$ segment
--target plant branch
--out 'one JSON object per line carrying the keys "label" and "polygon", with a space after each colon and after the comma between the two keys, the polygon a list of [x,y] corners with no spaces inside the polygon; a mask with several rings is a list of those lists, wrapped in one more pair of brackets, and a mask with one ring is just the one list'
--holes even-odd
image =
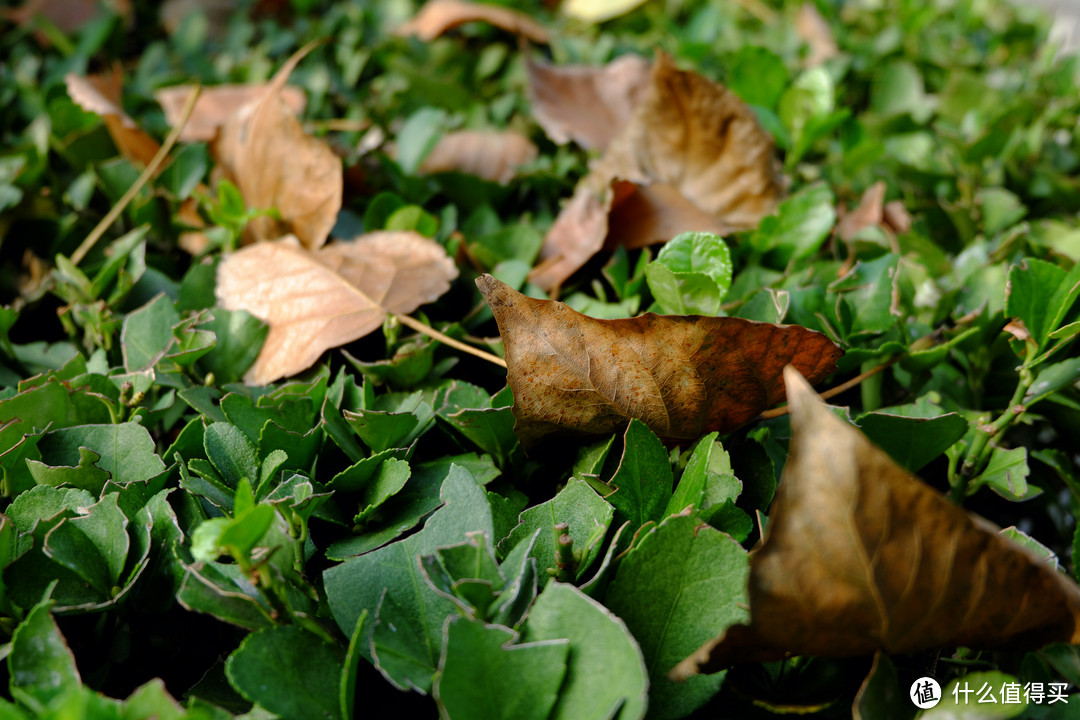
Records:
{"label": "plant branch", "polygon": [[181,112],[179,121],[170,132],[161,146],[136,181],[102,219],[70,257],[71,263],[77,266],[138,193],[155,175],[179,137],[193,110],[201,89],[197,84],[190,92]]}
{"label": "plant branch", "polygon": [[[902,356],[898,355],[876,366],[841,384],[820,393],[821,399],[829,399],[857,386],[869,378],[875,376],[897,362]],[[757,419],[768,419],[788,414],[790,408],[786,405],[781,407],[765,411],[759,415]]]}
{"label": "plant branch", "polygon": [[410,316],[402,314],[395,314],[392,316],[402,324],[456,349],[495,364],[503,368],[507,367],[505,360],[491,353],[474,347],[448,336],[415,319]]}

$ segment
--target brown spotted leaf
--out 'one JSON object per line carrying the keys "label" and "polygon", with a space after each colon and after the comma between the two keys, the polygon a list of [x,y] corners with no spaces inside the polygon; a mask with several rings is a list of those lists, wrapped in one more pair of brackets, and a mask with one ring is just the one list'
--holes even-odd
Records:
{"label": "brown spotted leaf", "polygon": [[997,531],[990,523],[957,507],[935,490],[901,468],[856,429],[836,416],[794,369],[785,370],[791,414],[792,436],[790,452],[772,508],[764,542],[751,558],[749,585],[750,625],[735,625],[674,668],[673,679],[720,670],[734,663],[774,660],[792,655],[851,656],[881,651],[904,654],[926,649],[960,645],[979,649],[1037,647],[1053,641],[1080,643],[1080,589],[1071,580]]}
{"label": "brown spotted leaf", "polygon": [[506,31],[523,36],[534,42],[545,44],[549,41],[549,31],[526,14],[502,6],[462,0],[429,0],[412,19],[397,28],[396,34],[406,36],[415,36],[427,43],[446,32],[465,23],[476,21],[485,22]]}
{"label": "brown spotted leaf", "polygon": [[264,93],[255,102],[245,105],[232,115],[221,128],[211,148],[228,178],[236,184],[250,209],[276,209],[281,219],[264,216],[255,218],[248,224],[247,232],[253,240],[274,239],[288,233],[294,234],[306,248],[317,248],[324,243],[335,223],[342,204],[343,180],[341,161],[326,143],[308,135],[283,98],[285,81],[311,45],[297,53],[278,71]]}
{"label": "brown spotted leaf", "polygon": [[[617,245],[623,238],[609,238],[609,219],[614,195],[609,191],[612,182],[627,181],[643,187],[661,184],[673,190],[668,203],[656,203],[659,194],[637,196],[627,208],[649,218],[654,230],[659,227],[709,231],[749,229],[774,210],[784,190],[773,139],[760,127],[752,111],[728,89],[693,72],[678,70],[666,55],[660,52],[651,72],[649,84],[629,121],[575,190],[575,194],[547,234],[540,254],[542,262],[529,277],[532,282],[548,290],[559,285],[608,242]],[[669,240],[650,231],[651,243]]]}
{"label": "brown spotted leaf", "polygon": [[148,165],[161,146],[157,141],[138,127],[122,108],[122,74],[118,71],[110,71],[100,75],[84,76],[69,72],[65,77],[66,88],[73,102],[84,110],[101,116],[114,143],[123,156],[141,166]]}
{"label": "brown spotted leaf", "polygon": [[[247,104],[257,102],[270,86],[266,83],[253,85],[228,84],[203,88],[189,117],[177,140],[183,142],[209,141],[214,139],[220,127],[233,115]],[[155,91],[154,96],[162,107],[169,126],[175,126],[179,121],[184,104],[191,90],[192,85],[177,85]],[[304,92],[298,87],[287,85],[280,90],[280,97],[295,116],[302,113],[306,104]]]}
{"label": "brown spotted leaf", "polygon": [[602,67],[580,66],[555,66],[526,57],[529,95],[533,114],[537,122],[554,142],[562,145],[572,140],[587,149],[605,149],[624,127],[649,87],[651,75],[651,63],[640,55],[624,55]]}
{"label": "brown spotted leaf", "polygon": [[458,270],[440,245],[414,232],[373,232],[350,242],[336,242],[313,251],[303,248],[293,236],[274,242],[257,243],[226,256],[217,269],[217,295],[220,305],[229,310],[244,309],[267,323],[271,328],[258,358],[244,379],[260,385],[302,371],[314,363],[325,350],[350,342],[380,328],[388,313],[407,313],[445,294]]}
{"label": "brown spotted leaf", "polygon": [[463,130],[445,134],[426,157],[420,167],[420,172],[433,173],[455,171],[477,176],[489,181],[505,184],[512,180],[518,167],[535,159],[538,152],[536,147],[529,139],[518,133],[510,131],[482,130]]}
{"label": "brown spotted leaf", "polygon": [[526,448],[552,432],[609,433],[624,427],[634,417],[646,423],[658,436],[670,440],[693,439],[712,431],[727,432],[750,421],[766,408],[784,399],[782,368],[793,363],[817,382],[833,371],[842,350],[820,333],[797,326],[783,326],[725,317],[642,315],[631,319],[599,320],[578,313],[562,303],[528,298],[487,274],[476,282],[496,318],[505,348],[509,384],[514,396],[515,431]]}

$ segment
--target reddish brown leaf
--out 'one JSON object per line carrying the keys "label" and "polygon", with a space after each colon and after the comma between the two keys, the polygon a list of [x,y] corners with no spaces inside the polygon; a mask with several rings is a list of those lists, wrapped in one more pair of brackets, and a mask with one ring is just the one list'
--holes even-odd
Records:
{"label": "reddish brown leaf", "polygon": [[607,215],[611,209],[610,184],[621,179],[643,187],[657,185],[669,186],[649,195],[641,195],[627,208],[648,216],[652,225],[642,234],[657,242],[671,238],[655,236],[658,228],[711,230],[716,227],[728,230],[751,228],[777,206],[783,184],[771,137],[760,128],[752,111],[727,89],[692,72],[678,70],[662,52],[653,67],[650,84],[624,129],[578,186],[573,197],[549,231],[541,251],[542,265],[534,270],[529,279],[546,290],[559,285],[602,247],[609,230]]}
{"label": "reddish brown leaf", "polygon": [[673,669],[673,679],[720,670],[734,663],[774,660],[793,655],[842,656],[869,654],[877,650],[903,654],[930,648],[960,645],[979,649],[1037,647],[1053,641],[1080,642],[1080,589],[1071,580],[997,531],[989,522],[958,507],[900,467],[856,429],[836,416],[794,369],[785,369],[791,411],[792,441],[762,546],[752,555],[749,580],[750,624],[731,626],[724,635],[708,643]]}
{"label": "reddish brown leaf", "polygon": [[406,313],[443,295],[457,275],[457,268],[440,245],[414,232],[375,232],[358,238],[353,242],[336,242],[314,251],[303,249],[294,236],[274,242],[257,243],[227,256],[217,268],[217,295],[221,306],[229,310],[244,309],[269,324],[270,332],[256,362],[244,377],[247,382],[262,384],[302,371],[314,363],[325,350],[353,341],[379,328],[389,313]]}
{"label": "reddish brown leaf", "polygon": [[[202,88],[199,96],[188,120],[177,139],[181,142],[213,141],[221,126],[244,106],[258,101],[269,88],[269,84],[252,85],[224,85]],[[179,121],[182,109],[192,88],[192,85],[179,85],[157,90],[154,95],[164,111],[165,117],[170,126],[175,126]],[[304,92],[298,87],[287,85],[281,89],[280,98],[294,115],[302,113],[306,104]]]}
{"label": "reddish brown leaf", "polygon": [[421,173],[433,173],[455,171],[478,176],[486,180],[505,184],[513,179],[517,167],[535,159],[538,151],[535,145],[527,138],[513,131],[477,130],[464,130],[450,133],[442,137],[420,166]]}
{"label": "reddish brown leaf", "polygon": [[68,93],[74,103],[84,110],[101,116],[116,147],[125,157],[142,166],[148,165],[161,146],[158,142],[139,128],[124,111],[121,104],[122,78],[119,71],[111,71],[97,76],[80,76],[70,72],[64,77]]}
{"label": "reddish brown leaf", "polygon": [[620,245],[629,249],[637,248],[666,241],[684,232],[701,231],[724,235],[732,230],[713,216],[701,210],[670,185],[659,183],[644,186],[618,180],[614,187],[614,196],[608,220],[608,230],[605,246],[612,249]]}
{"label": "reddish brown leaf", "polygon": [[429,0],[412,19],[396,29],[396,34],[405,36],[414,35],[425,42],[429,42],[449,30],[468,22],[482,21],[512,33],[521,35],[535,42],[545,44],[549,41],[549,34],[547,29],[525,14],[502,6],[458,0]]}
{"label": "reddish brown leaf", "polygon": [[564,144],[572,140],[587,149],[605,149],[624,127],[649,87],[651,75],[651,63],[638,55],[624,55],[603,67],[575,66],[556,66],[526,58],[529,83],[529,95],[535,120],[555,143]]}
{"label": "reddish brown leaf", "polygon": [[515,431],[526,448],[552,432],[609,433],[624,427],[633,417],[642,420],[660,437],[670,440],[692,439],[713,431],[727,432],[754,419],[765,408],[784,399],[781,371],[790,362],[818,381],[834,370],[842,350],[820,333],[797,326],[781,326],[728,317],[662,316],[649,313],[631,319],[599,320],[578,313],[561,303],[526,297],[487,274],[476,281],[495,317],[504,343],[509,383],[514,396]]}
{"label": "reddish brown leaf", "polygon": [[294,233],[305,247],[316,248],[324,243],[335,223],[342,204],[343,186],[341,162],[326,143],[307,135],[282,97],[286,79],[311,46],[296,53],[278,72],[258,100],[243,107],[231,116],[220,129],[212,149],[226,175],[236,184],[250,209],[277,209],[281,219],[257,217],[248,224],[247,231],[253,240],[275,239],[287,233]]}

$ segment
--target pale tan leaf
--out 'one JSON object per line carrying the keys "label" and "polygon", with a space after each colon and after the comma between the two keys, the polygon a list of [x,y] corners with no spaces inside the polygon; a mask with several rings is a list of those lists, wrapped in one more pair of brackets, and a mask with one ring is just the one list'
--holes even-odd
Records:
{"label": "pale tan leaf", "polygon": [[[196,142],[213,140],[221,126],[246,104],[258,101],[267,89],[269,84],[244,85],[231,84],[202,88],[188,121],[178,137],[179,142]],[[189,85],[177,85],[155,91],[154,96],[162,107],[168,124],[173,127],[178,123],[183,106],[193,86]],[[306,97],[302,89],[295,86],[287,85],[282,88],[280,97],[295,116],[301,114],[306,104]]]}
{"label": "pale tan leaf", "polygon": [[230,18],[235,14],[238,8],[238,0],[166,0],[161,5],[159,12],[159,18],[162,25],[170,35],[175,34],[180,28],[185,20],[193,14],[204,14],[207,24],[207,34],[212,38],[219,38],[223,36]]}
{"label": "pale tan leaf", "polygon": [[335,223],[342,204],[343,188],[341,161],[326,143],[307,134],[282,97],[282,92],[289,75],[311,45],[297,53],[279,70],[257,101],[244,106],[224,123],[212,145],[213,152],[228,177],[236,184],[249,208],[262,209],[276,208],[282,220],[260,216],[249,223],[247,231],[254,240],[273,239],[290,232],[296,235],[305,247],[316,248],[324,243]]}
{"label": "pale tan leaf", "polygon": [[433,173],[455,171],[478,176],[486,180],[505,184],[513,179],[517,167],[535,159],[538,152],[536,147],[529,139],[518,133],[510,131],[480,130],[461,130],[444,135],[424,160],[419,169],[423,173]]}
{"label": "pale tan leaf", "polygon": [[894,200],[886,203],[883,209],[883,217],[885,224],[897,234],[903,234],[910,231],[912,223],[912,217],[901,200]]}
{"label": "pale tan leaf", "polygon": [[857,207],[845,213],[836,226],[836,233],[844,242],[850,242],[863,228],[881,225],[883,221],[883,209],[886,186],[885,181],[878,181],[868,188],[863,194]]}
{"label": "pale tan leaf", "polygon": [[65,74],[65,85],[73,102],[84,110],[101,116],[116,147],[125,157],[143,166],[148,164],[160,148],[160,143],[139,128],[123,109],[121,104],[122,78],[119,71],[110,71],[101,75],[91,76],[82,76],[72,73]]}
{"label": "pale tan leaf", "polygon": [[[133,10],[130,0],[110,0],[104,3],[97,0],[28,0],[19,7],[1,9],[0,13],[9,20],[19,25],[26,25],[32,22],[37,15],[43,16],[65,34],[74,34],[100,14],[104,6],[115,12],[125,19],[126,24],[130,25],[133,18]],[[47,38],[39,34],[39,40],[48,45]]]}
{"label": "pale tan leaf", "polygon": [[796,17],[795,30],[801,40],[806,43],[810,51],[804,62],[804,67],[811,68],[818,66],[839,53],[838,48],[833,36],[831,28],[822,16],[814,3],[805,1],[800,8]]}
{"label": "pale tan leaf", "polygon": [[820,399],[798,372],[789,367],[784,372],[791,414],[792,437],[790,451],[769,517],[769,526],[761,547],[752,554],[749,581],[750,625],[735,625],[674,668],[673,679],[719,670],[734,663],[774,660],[795,655],[838,657],[884,652],[901,654],[957,645],[973,648],[1035,648],[1050,642],[1080,643],[1080,589],[1072,580],[1006,537],[987,521],[967,512],[903,469],[855,428],[839,418]]}
{"label": "pale tan leaf", "polygon": [[648,0],[566,0],[561,7],[562,13],[588,23],[600,23],[625,14],[644,4]]}
{"label": "pale tan leaf", "polygon": [[547,29],[527,15],[503,6],[459,0],[429,0],[412,19],[397,28],[395,34],[406,36],[415,36],[427,43],[449,30],[468,22],[478,21],[485,22],[506,31],[523,36],[534,42],[545,44],[549,41],[549,33]]}
{"label": "pale tan leaf", "polygon": [[255,244],[226,256],[217,269],[217,296],[222,308],[246,310],[271,326],[264,347],[244,379],[261,385],[298,372],[312,365],[325,350],[351,342],[379,328],[388,313],[406,313],[443,295],[457,275],[457,268],[440,245],[414,232],[378,232],[364,235],[352,242],[336,242],[314,251],[303,248],[295,237]]}
{"label": "pale tan leaf", "polygon": [[609,215],[614,197],[612,182],[602,174],[592,173],[579,182],[570,200],[561,210],[545,237],[541,253],[542,262],[531,271],[529,280],[540,287],[549,290],[558,286],[584,264],[602,248],[609,229]]}
{"label": "pale tan leaf", "polygon": [[578,66],[556,66],[526,58],[526,68],[528,73],[530,101],[534,118],[555,143],[564,144],[572,140],[587,149],[605,149],[612,139],[620,133],[651,83],[651,62],[637,55],[624,55],[602,67]]}

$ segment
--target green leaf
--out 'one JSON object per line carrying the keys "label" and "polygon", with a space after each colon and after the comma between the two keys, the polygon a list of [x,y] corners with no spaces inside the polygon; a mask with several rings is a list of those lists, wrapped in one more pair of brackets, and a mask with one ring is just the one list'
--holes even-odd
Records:
{"label": "green leaf", "polygon": [[876,412],[861,415],[857,421],[862,432],[873,442],[884,450],[900,465],[914,474],[965,435],[968,429],[968,422],[960,415],[951,413],[929,418],[904,416],[885,412]]}
{"label": "green leaf", "polygon": [[885,116],[908,114],[919,123],[929,118],[934,105],[927,96],[922,76],[913,63],[903,60],[897,60],[888,63],[875,74],[875,81],[871,90],[870,107],[872,112]]}
{"label": "green leaf", "polygon": [[749,244],[756,251],[763,254],[770,253],[776,260],[770,263],[782,268],[791,260],[807,257],[817,251],[831,232],[836,220],[833,194],[825,184],[814,184],[808,186],[784,200],[780,205],[776,214],[765,217],[749,239]]}
{"label": "green leaf", "polygon": [[747,554],[737,542],[708,526],[692,515],[669,517],[635,546],[623,560],[604,597],[606,606],[624,621],[640,646],[650,678],[650,718],[682,718],[702,705],[720,689],[724,673],[695,676],[684,684],[675,684],[666,677],[668,671],[710,639],[721,634],[730,626],[748,620],[746,591],[749,568]]}
{"label": "green leaf", "polygon": [[899,272],[899,256],[891,254],[869,261],[859,261],[850,272],[829,285],[829,292],[840,293],[845,307],[850,314],[850,334],[883,333],[897,323],[900,310],[893,306]]}
{"label": "green leaf", "polygon": [[1052,302],[1058,289],[1066,277],[1066,272],[1060,268],[1047,262],[1032,258],[1026,258],[1019,264],[1012,267],[1009,272],[1005,308],[1006,317],[1019,317],[1039,348],[1044,346],[1050,332],[1056,329],[1052,322],[1062,308]]}
{"label": "green leaf", "polygon": [[236,488],[241,479],[247,479],[249,483],[257,482],[260,476],[258,459],[255,448],[239,428],[229,423],[215,422],[206,427],[204,438],[204,449],[210,461],[230,488]]}
{"label": "green leaf", "polygon": [[21,533],[30,533],[41,522],[54,517],[66,511],[74,513],[81,507],[88,507],[95,502],[94,497],[83,489],[60,489],[47,486],[39,486],[19,495],[5,510],[5,514]]}
{"label": "green leaf", "polygon": [[414,175],[426,156],[434,147],[442,133],[447,117],[445,111],[431,107],[425,107],[416,111],[405,120],[397,137],[397,160],[405,174]]}
{"label": "green leaf", "polygon": [[94,464],[98,469],[106,472],[113,483],[120,485],[137,482],[145,482],[159,475],[166,469],[163,461],[155,453],[155,442],[145,427],[137,423],[131,422],[115,425],[84,425],[60,429],[45,434],[39,442],[38,447],[46,464],[76,467],[83,461],[83,448],[89,449],[100,457]]}
{"label": "green leaf", "polygon": [[522,637],[526,643],[566,639],[570,644],[568,667],[551,720],[599,720],[613,717],[622,720],[644,717],[647,704],[648,674],[641,651],[624,623],[606,608],[571,585],[555,582],[549,584],[536,600],[527,620]]}
{"label": "green leaf", "polygon": [[81,683],[74,656],[65,641],[50,612],[53,602],[49,600],[43,600],[32,608],[23,621],[16,627],[11,639],[11,650],[7,657],[11,692],[14,697],[38,712],[56,698],[79,687]]}
{"label": "green leaf", "polygon": [[645,268],[646,279],[653,296],[667,314],[688,314],[717,315],[720,311],[720,305],[730,286],[733,266],[728,246],[720,236],[704,232],[687,232],[677,236],[664,245],[657,258]]}
{"label": "green leaf", "polygon": [[728,454],[717,440],[718,433],[710,433],[695,445],[677,486],[667,505],[664,515],[676,514],[691,506],[698,511],[714,505],[735,500],[741,492],[742,484],[733,474]]}
{"label": "green leaf", "polygon": [[1030,471],[1027,462],[1027,447],[1020,447],[1009,450],[998,447],[993,450],[988,464],[983,472],[973,480],[971,486],[972,490],[986,484],[996,493],[1007,499],[1014,500],[1028,499],[1042,493],[1041,489],[1028,485],[1027,480]]}
{"label": "green leaf", "polygon": [[766,48],[753,45],[742,45],[730,62],[727,83],[728,88],[739,96],[745,103],[769,109],[775,109],[788,83],[789,77],[788,71],[780,57]]}
{"label": "green leaf", "polygon": [[212,562],[201,562],[194,565],[184,565],[185,574],[176,595],[177,601],[186,609],[209,614],[219,619],[248,630],[253,631],[272,625],[269,609],[260,602],[257,590],[244,575],[238,565]]}
{"label": "green leaf", "polygon": [[340,648],[296,626],[279,626],[265,629],[249,635],[229,657],[224,668],[231,685],[246,698],[281,716],[301,720],[328,720],[341,718],[339,685],[343,664],[343,655]]}
{"label": "green leaf", "polygon": [[164,358],[175,342],[172,328],[180,322],[180,317],[174,306],[173,301],[164,294],[160,294],[144,306],[128,314],[124,321],[121,336],[121,343],[125,369],[130,372],[151,368]]}
{"label": "green leaf", "polygon": [[1062,389],[1074,385],[1080,378],[1080,358],[1073,358],[1043,367],[1039,371],[1024,397],[1023,401],[1025,405],[1030,405],[1041,400]]}
{"label": "green leaf", "polygon": [[355,700],[358,670],[363,659],[361,651],[361,642],[364,635],[363,631],[368,615],[365,610],[358,618],[356,626],[351,634],[341,674],[339,692],[341,716],[344,720],[348,720],[355,717]]}
{"label": "green leaf", "polygon": [[412,412],[383,412],[366,410],[345,411],[344,416],[353,432],[373,451],[377,453],[392,448],[406,447],[419,433],[415,432],[421,424],[421,418]]}
{"label": "green leaf", "polygon": [[559,694],[559,689],[567,670],[567,662],[570,643],[565,640],[553,640],[522,644],[513,644],[517,634],[506,628],[456,618],[448,622],[445,632],[445,650],[440,665],[440,672],[434,688],[434,696],[444,717],[474,720],[544,720],[548,718]]}
{"label": "green leaf", "polygon": [[100,456],[95,452],[85,447],[78,448],[79,460],[77,466],[51,466],[37,460],[27,459],[27,465],[37,484],[57,487],[65,485],[86,490],[90,492],[95,496],[99,495],[106,482],[110,477],[110,473],[94,465],[100,460]]}
{"label": "green leaf", "polygon": [[633,418],[624,433],[624,451],[619,466],[609,483],[616,490],[603,498],[609,503],[626,519],[631,522],[631,530],[635,531],[647,522],[661,520],[672,497],[673,476],[667,452],[662,443],[643,422]]}
{"label": "green leaf", "polygon": [[521,512],[521,522],[500,545],[500,551],[510,549],[531,537],[538,529],[542,533],[533,548],[532,555],[536,560],[541,585],[545,585],[555,575],[557,553],[554,526],[560,523],[569,524],[567,532],[573,541],[576,566],[573,572],[573,579],[580,579],[602,551],[602,541],[612,520],[614,509],[585,482],[576,478],[571,478],[565,487],[552,499]]}
{"label": "green leaf", "polygon": [[200,325],[203,329],[213,333],[216,339],[214,347],[205,355],[198,359],[200,366],[210,373],[218,383],[239,382],[258,356],[269,331],[269,326],[245,310],[226,310],[216,306],[212,311],[212,318]]}
{"label": "green leaf", "polygon": [[121,573],[124,568],[131,542],[126,531],[128,520],[117,504],[118,493],[108,493],[97,503],[87,508],[77,517],[61,521],[46,537],[44,551],[47,556],[76,573],[107,599],[114,595],[113,588],[119,585]]}
{"label": "green leaf", "polygon": [[387,499],[401,491],[411,476],[411,469],[407,461],[391,458],[387,458],[381,465],[378,472],[373,481],[364,488],[359,512],[354,519],[357,524],[361,524],[379,508]]}

